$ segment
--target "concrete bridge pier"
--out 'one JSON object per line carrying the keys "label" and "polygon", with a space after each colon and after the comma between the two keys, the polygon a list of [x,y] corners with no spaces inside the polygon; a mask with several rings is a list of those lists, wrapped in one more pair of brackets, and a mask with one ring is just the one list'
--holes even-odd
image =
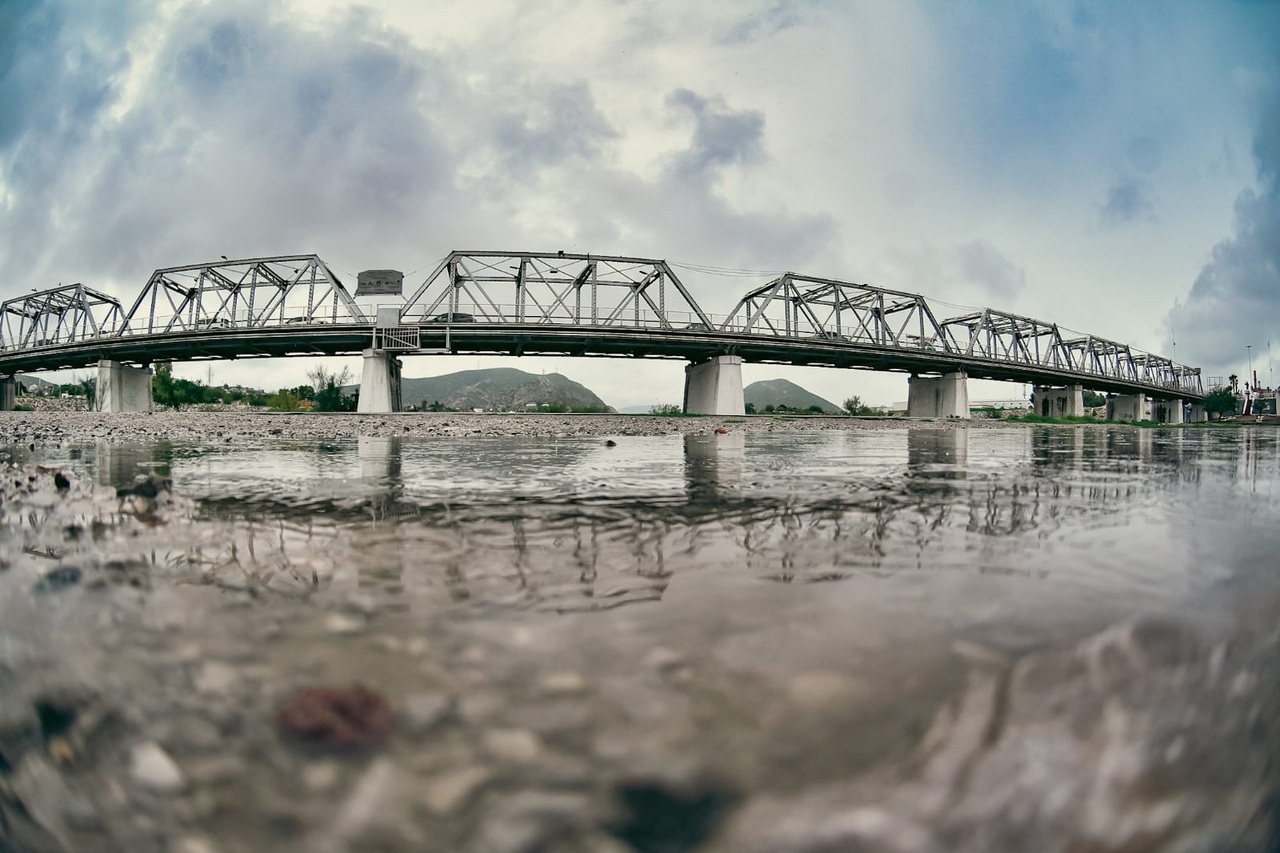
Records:
{"label": "concrete bridge pier", "polygon": [[148,412],[152,410],[152,370],[150,366],[130,366],[117,361],[104,359],[98,361],[98,371],[94,404],[95,412]]}
{"label": "concrete bridge pier", "polygon": [[912,375],[909,379],[907,417],[948,418],[970,418],[969,401],[967,390],[967,375],[963,371],[943,375],[935,378]]}
{"label": "concrete bridge pier", "polygon": [[1152,400],[1152,419],[1159,423],[1178,425],[1184,422],[1183,400],[1179,399],[1157,399]]}
{"label": "concrete bridge pier", "polygon": [[367,349],[362,352],[364,362],[357,411],[361,413],[388,413],[401,411],[401,377],[402,365],[398,358],[384,350],[376,349]]}
{"label": "concrete bridge pier", "polygon": [[1202,404],[1196,403],[1190,405],[1189,423],[1203,423],[1208,421],[1208,413]]}
{"label": "concrete bridge pier", "polygon": [[1033,390],[1032,409],[1035,414],[1045,417],[1082,417],[1085,412],[1083,401],[1083,390],[1081,385],[1072,385],[1064,387],[1051,387],[1035,386]]}
{"label": "concrete bridge pier", "polygon": [[687,366],[684,393],[684,412],[688,414],[733,415],[745,415],[745,408],[740,355],[719,355],[705,361]]}
{"label": "concrete bridge pier", "polygon": [[0,377],[0,411],[13,411],[16,407],[16,379],[12,376]]}
{"label": "concrete bridge pier", "polygon": [[1150,403],[1142,393],[1134,395],[1112,395],[1107,398],[1106,409],[1106,419],[1111,420],[1117,420],[1138,421],[1150,419]]}

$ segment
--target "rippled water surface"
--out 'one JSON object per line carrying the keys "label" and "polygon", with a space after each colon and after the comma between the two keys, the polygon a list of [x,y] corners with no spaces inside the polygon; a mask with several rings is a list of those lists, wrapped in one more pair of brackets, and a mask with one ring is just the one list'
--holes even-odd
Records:
{"label": "rippled water surface", "polygon": [[[14,850],[729,850],[1270,850],[1277,777],[1274,675],[1280,553],[1280,445],[1277,430],[1139,430],[1125,427],[921,428],[562,439],[459,437],[137,446],[103,442],[9,451],[16,464],[6,501],[0,607],[0,817]],[[277,719],[296,687],[359,684],[386,697],[397,718],[387,740],[355,751],[296,743]],[[177,781],[150,778],[145,756],[153,746],[170,762]],[[149,474],[172,489],[116,496]]]}

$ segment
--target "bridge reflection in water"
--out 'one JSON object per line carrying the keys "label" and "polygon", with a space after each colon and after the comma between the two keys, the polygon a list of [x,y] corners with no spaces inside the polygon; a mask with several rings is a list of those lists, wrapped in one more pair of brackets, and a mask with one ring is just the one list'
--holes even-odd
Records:
{"label": "bridge reflection in water", "polygon": [[659,600],[681,579],[718,571],[781,583],[813,583],[918,572],[973,572],[1039,580],[1054,577],[1080,583],[1130,569],[1113,558],[1108,543],[1122,526],[1127,537],[1150,535],[1154,563],[1168,549],[1167,532],[1148,532],[1146,518],[1160,513],[1166,491],[1199,487],[1206,466],[1237,481],[1252,482],[1260,459],[1274,464],[1275,436],[1256,434],[1222,445],[1213,433],[1084,427],[990,430],[926,429],[790,434],[765,433],[619,439],[616,448],[594,439],[538,440],[364,438],[343,443],[281,443],[266,450],[99,444],[82,458],[101,483],[118,486],[151,469],[172,475],[177,495],[196,499],[190,513],[219,531],[164,557],[194,580],[290,596],[369,588],[402,596],[413,611],[425,613],[442,606],[591,610]]}

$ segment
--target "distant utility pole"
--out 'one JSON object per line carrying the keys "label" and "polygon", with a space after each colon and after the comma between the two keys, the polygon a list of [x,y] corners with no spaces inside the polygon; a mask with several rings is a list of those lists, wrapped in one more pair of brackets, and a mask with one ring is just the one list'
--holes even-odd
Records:
{"label": "distant utility pole", "polygon": [[1246,345],[1248,354],[1249,368],[1248,381],[1250,385],[1254,384],[1252,355],[1251,351],[1252,349],[1252,345]]}

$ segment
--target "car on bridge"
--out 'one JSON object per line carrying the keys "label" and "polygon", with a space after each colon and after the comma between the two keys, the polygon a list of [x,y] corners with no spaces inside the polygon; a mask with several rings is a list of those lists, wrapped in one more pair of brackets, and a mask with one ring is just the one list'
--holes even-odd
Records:
{"label": "car on bridge", "polygon": [[458,312],[441,314],[433,317],[426,321],[428,323],[470,323],[475,322],[474,316],[466,313],[459,313]]}

